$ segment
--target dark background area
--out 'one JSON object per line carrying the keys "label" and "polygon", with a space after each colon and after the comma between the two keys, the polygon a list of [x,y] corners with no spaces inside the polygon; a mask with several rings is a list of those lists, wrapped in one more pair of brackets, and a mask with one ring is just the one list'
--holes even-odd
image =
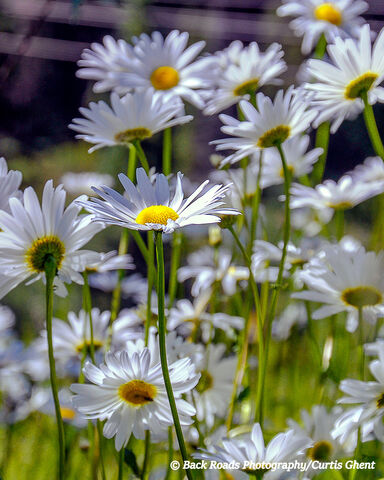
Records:
{"label": "dark background area", "polygon": [[[132,35],[157,29],[166,34],[173,28],[189,31],[192,41],[203,39],[207,42],[206,51],[212,52],[226,47],[232,40],[239,39],[246,43],[257,40],[263,49],[276,40],[283,45],[288,71],[283,75],[285,86],[294,82],[298,67],[303,60],[300,50],[301,39],[295,37],[288,26],[289,18],[278,18],[275,11],[280,2],[276,0],[213,0],[203,1],[181,0],[177,2],[163,0],[151,2],[140,0],[133,1],[25,0],[1,0],[0,32],[0,155],[6,156],[12,168],[12,159],[27,156],[34,163],[47,148],[49,153],[63,142],[74,142],[74,133],[66,127],[73,117],[77,116],[79,106],[84,106],[92,99],[101,98],[92,93],[90,82],[76,78],[75,73],[82,50],[94,42],[101,42],[104,35],[109,34],[129,40]],[[345,122],[331,140],[327,176],[337,176],[373,154],[361,116],[355,122]],[[178,141],[178,164],[184,171],[196,166],[203,170],[209,168],[208,157],[214,150],[207,142],[219,136],[220,121],[215,117],[205,117],[199,112],[187,107],[195,116],[195,120]],[[377,32],[384,25],[384,0],[372,1],[365,18]],[[384,105],[375,105],[379,129],[384,121]],[[84,148],[77,163],[86,170],[89,165]],[[147,147],[156,154],[156,140]],[[266,93],[275,94],[273,88]],[[346,142],[350,147],[345,151]]]}

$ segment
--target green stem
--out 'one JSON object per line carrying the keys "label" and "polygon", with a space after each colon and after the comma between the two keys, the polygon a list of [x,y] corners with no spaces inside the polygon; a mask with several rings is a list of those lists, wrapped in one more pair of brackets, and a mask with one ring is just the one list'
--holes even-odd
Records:
{"label": "green stem", "polygon": [[149,172],[149,165],[144,151],[139,140],[135,140],[133,143],[133,144],[135,148],[139,159],[142,166],[145,170],[148,176]]}
{"label": "green stem", "polygon": [[[91,293],[88,278],[88,274],[85,270],[83,273],[84,282],[83,289],[84,303],[84,307],[86,314],[89,318],[90,334],[90,356],[92,361],[95,365],[95,355],[94,338],[94,334],[92,316],[92,306]],[[85,336],[84,341],[86,345],[86,338]],[[85,330],[86,332],[86,327]]]}
{"label": "green stem", "polygon": [[177,284],[177,269],[179,268],[180,262],[182,243],[183,237],[181,232],[175,231],[173,234],[172,250],[170,271],[169,284],[168,290],[169,298],[169,303],[168,307],[170,308],[173,304],[176,296]]}
{"label": "green stem", "polygon": [[58,395],[57,379],[56,375],[55,362],[53,350],[52,328],[53,306],[53,284],[57,269],[56,261],[52,255],[47,255],[44,266],[46,278],[46,322],[48,346],[48,351],[50,371],[50,380],[55,409],[58,432],[59,452],[59,461],[58,480],[64,480],[65,460],[65,447],[64,428]]}
{"label": "green stem", "polygon": [[[166,389],[178,441],[181,454],[184,461],[188,460],[188,456],[181,427],[174,396],[168,368],[166,348],[166,326],[164,298],[165,294],[165,283],[164,258],[162,232],[155,232],[156,246],[157,269],[158,279],[157,285],[158,301],[158,325],[159,341],[161,365]],[[188,468],[185,472],[189,480],[193,480],[193,476],[191,471]]]}
{"label": "green stem", "polygon": [[142,480],[146,480],[148,476],[148,471],[150,447],[151,444],[150,439],[150,432],[148,429],[145,433],[145,447],[143,465],[141,474],[141,478]]}
{"label": "green stem", "polygon": [[123,447],[118,453],[118,480],[123,480],[123,474],[124,460],[124,456],[125,448]]}
{"label": "green stem", "polygon": [[312,176],[313,184],[316,185],[322,181],[324,174],[326,163],[328,151],[330,135],[330,122],[324,122],[320,124],[316,132],[316,139],[315,144],[316,148],[323,148],[323,153],[319,157],[319,158],[313,169]]}
{"label": "green stem", "polygon": [[365,374],[365,364],[364,343],[364,333],[363,312],[363,308],[359,306],[358,311],[358,320],[359,324],[358,327],[359,331],[360,351],[360,380],[364,382]]}
{"label": "green stem", "polygon": [[151,302],[152,298],[153,279],[155,274],[154,269],[154,244],[153,231],[148,231],[147,239],[148,241],[148,246],[147,269],[147,304],[146,313],[145,336],[145,345],[148,345],[149,330],[151,322],[152,314]]}
{"label": "green stem", "polygon": [[363,113],[366,126],[372,145],[376,154],[384,160],[384,149],[383,145],[377,126],[372,106],[369,104],[367,92],[362,92],[361,97],[364,103],[364,111]]}
{"label": "green stem", "polygon": [[265,357],[263,361],[263,366],[261,384],[262,382],[259,400],[260,418],[259,422],[262,426],[263,412],[263,408],[262,410],[266,375],[266,371],[268,360],[270,340],[271,336],[272,324],[275,315],[278,297],[282,284],[284,270],[284,266],[287,254],[287,248],[290,237],[290,195],[291,173],[288,168],[283,150],[281,144],[277,146],[281,158],[284,174],[285,213],[284,231],[283,238],[283,246],[282,255],[280,261],[277,280],[273,291],[269,313],[267,320],[265,340]]}
{"label": "green stem", "polygon": [[315,49],[314,56],[314,58],[321,59],[324,57],[326,50],[327,45],[327,41],[325,36],[326,35],[322,34],[319,39]]}
{"label": "green stem", "polygon": [[163,149],[162,154],[163,170],[163,174],[166,176],[170,175],[171,171],[172,148],[172,131],[170,127],[166,129],[165,129],[163,133]]}
{"label": "green stem", "polygon": [[256,232],[259,212],[259,208],[261,200],[261,195],[262,191],[260,186],[262,170],[262,163],[263,151],[261,151],[259,161],[259,169],[257,179],[257,188],[252,200],[252,214],[250,232],[250,240],[248,252],[248,255],[251,255],[254,241],[256,237]]}
{"label": "green stem", "polygon": [[[264,341],[262,317],[262,312],[259,293],[257,285],[253,275],[251,264],[251,260],[246,251],[232,225],[228,228],[234,238],[234,239],[242,254],[249,271],[249,282],[250,284],[256,311],[258,336],[259,354],[259,369],[257,395],[258,402],[256,406],[258,419],[256,420],[260,421],[262,417],[261,410],[262,375],[264,358]],[[247,334],[240,353],[242,360],[242,364],[241,368],[244,372],[248,349],[248,334]],[[247,320],[245,331],[249,330],[249,318]],[[228,420],[227,427],[230,425],[230,420]]]}
{"label": "green stem", "polygon": [[173,436],[172,427],[168,427],[168,463],[167,468],[166,475],[164,480],[169,480],[170,477],[172,472],[171,465],[171,463],[173,459]]}

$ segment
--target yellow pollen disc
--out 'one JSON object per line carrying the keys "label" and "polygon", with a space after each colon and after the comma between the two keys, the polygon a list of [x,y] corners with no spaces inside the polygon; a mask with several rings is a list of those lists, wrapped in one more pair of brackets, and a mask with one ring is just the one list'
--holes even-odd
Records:
{"label": "yellow pollen disc", "polygon": [[345,289],[342,293],[341,298],[345,304],[352,306],[356,308],[362,308],[368,306],[373,306],[382,303],[383,298],[381,293],[374,287],[370,286],[359,286]]}
{"label": "yellow pollen disc", "polygon": [[326,3],[319,5],[314,11],[314,15],[317,20],[326,21],[336,26],[340,26],[342,22],[342,15],[340,10],[336,6],[331,3]]}
{"label": "yellow pollen disc", "polygon": [[260,79],[256,78],[247,81],[237,86],[233,91],[234,95],[237,96],[241,96],[254,93],[257,89],[259,84],[259,80]]}
{"label": "yellow pollen disc", "polygon": [[325,461],[329,459],[332,452],[333,448],[331,443],[327,441],[318,441],[307,451],[307,455],[313,460],[321,461]]}
{"label": "yellow pollen disc", "polygon": [[154,88],[158,90],[168,90],[176,86],[179,82],[179,74],[177,70],[170,66],[161,66],[154,70],[150,76],[150,80]]}
{"label": "yellow pollen disc", "polygon": [[76,414],[74,410],[69,407],[60,407],[61,415],[64,420],[72,420],[75,418]]}
{"label": "yellow pollen disc", "polygon": [[384,393],[382,393],[378,398],[376,402],[377,408],[384,408]]}
{"label": "yellow pollen disc", "polygon": [[176,221],[180,216],[171,208],[166,206],[160,205],[154,205],[149,207],[148,207],[141,211],[136,218],[136,223],[141,224],[145,224],[149,223],[166,225],[169,219]]}
{"label": "yellow pollen disc", "polygon": [[201,370],[201,376],[199,381],[196,387],[196,389],[200,394],[212,388],[213,386],[214,380],[213,382],[213,377],[207,370],[203,370],[202,372]]}
{"label": "yellow pollen disc", "polygon": [[[76,348],[77,352],[80,353],[84,350],[85,347],[86,351],[90,351],[91,345],[91,344],[90,340],[86,340],[86,341],[77,345]],[[103,344],[101,341],[95,340],[94,339],[93,345],[95,350],[99,349],[100,348],[104,345]]]}
{"label": "yellow pollen disc", "polygon": [[354,100],[357,98],[362,96],[362,94],[368,92],[378,77],[378,74],[372,72],[368,72],[353,80],[346,86],[345,90],[344,95],[347,100]]}
{"label": "yellow pollen disc", "polygon": [[137,128],[130,129],[117,133],[114,138],[116,142],[126,144],[133,142],[135,140],[144,140],[144,139],[152,137],[152,132],[148,129],[144,127],[135,127]]}
{"label": "yellow pollen disc", "polygon": [[127,403],[137,407],[144,405],[153,401],[157,394],[157,390],[155,386],[151,384],[145,382],[141,380],[132,380],[127,383],[120,386],[118,390],[118,393],[121,399]]}
{"label": "yellow pollen disc", "polygon": [[47,235],[35,240],[25,254],[25,260],[28,266],[28,268],[34,272],[43,272],[45,269],[45,263],[48,257],[51,256],[55,258],[57,269],[59,271],[63,260],[65,252],[65,246],[61,240],[55,235]]}
{"label": "yellow pollen disc", "polygon": [[267,148],[271,147],[276,146],[282,143],[289,137],[291,129],[290,126],[280,125],[269,130],[264,133],[258,140],[257,145],[260,148]]}

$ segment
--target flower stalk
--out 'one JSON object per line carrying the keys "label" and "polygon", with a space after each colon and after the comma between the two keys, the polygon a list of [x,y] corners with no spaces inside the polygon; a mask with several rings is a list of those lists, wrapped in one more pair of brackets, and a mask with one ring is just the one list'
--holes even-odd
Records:
{"label": "flower stalk", "polygon": [[[158,305],[158,328],[159,338],[160,358],[164,381],[171,410],[179,446],[183,461],[189,460],[178,414],[169,373],[166,349],[166,330],[165,307],[165,280],[164,257],[162,232],[155,232],[157,267],[157,275],[158,279],[157,283]],[[187,468],[186,473],[188,480],[193,480],[193,476],[190,470]]]}
{"label": "flower stalk", "polygon": [[65,447],[64,428],[58,394],[57,380],[55,362],[53,350],[52,320],[53,314],[53,285],[56,274],[57,266],[56,261],[53,255],[48,255],[45,261],[44,265],[46,280],[46,323],[48,347],[48,351],[50,372],[50,380],[53,398],[54,402],[56,419],[58,432],[59,453],[59,457],[58,480],[64,480],[65,468]]}

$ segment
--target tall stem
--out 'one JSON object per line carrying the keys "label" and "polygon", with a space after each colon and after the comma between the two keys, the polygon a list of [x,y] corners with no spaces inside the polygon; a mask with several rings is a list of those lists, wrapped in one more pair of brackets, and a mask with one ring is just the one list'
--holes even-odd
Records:
{"label": "tall stem", "polygon": [[330,133],[330,122],[324,122],[320,124],[316,132],[316,139],[315,144],[316,148],[322,148],[324,152],[320,155],[318,160],[314,167],[312,174],[313,184],[315,185],[321,182],[323,178],[325,169],[327,156],[328,152]]}
{"label": "tall stem", "polygon": [[152,298],[153,278],[155,274],[154,261],[154,244],[153,231],[148,231],[147,239],[148,241],[148,246],[147,269],[147,304],[146,313],[145,336],[145,346],[148,343],[149,331],[152,315],[152,309],[151,302]]}
{"label": "tall stem", "polygon": [[[229,230],[234,238],[234,239],[242,254],[249,271],[249,280],[254,301],[257,319],[259,354],[259,370],[257,396],[258,400],[256,404],[258,421],[261,419],[261,403],[262,377],[264,357],[264,341],[262,317],[262,312],[258,288],[252,272],[251,261],[234,228],[230,225]],[[230,407],[230,413],[227,420],[227,429],[229,430],[231,426],[234,409],[234,402],[236,398],[237,389],[244,373],[248,352],[250,320],[248,314],[246,321],[244,332],[244,336],[240,352],[239,360],[235,376],[234,389],[232,395]]]}
{"label": "tall stem", "polygon": [[149,173],[149,165],[144,151],[139,140],[135,140],[133,143],[134,146],[136,150],[137,154],[142,166],[148,175]]}
{"label": "tall stem", "polygon": [[363,313],[363,308],[359,306],[358,311],[358,320],[359,324],[358,327],[359,331],[360,351],[360,380],[364,382],[365,372],[365,364],[364,343],[364,334]]}
{"label": "tall stem", "polygon": [[288,168],[283,150],[280,143],[277,147],[281,157],[284,174],[285,213],[284,231],[283,238],[283,248],[279,266],[278,275],[272,296],[270,309],[267,321],[265,339],[265,357],[263,363],[262,380],[261,391],[259,400],[261,413],[260,424],[262,424],[262,419],[263,411],[262,409],[266,375],[266,371],[268,360],[269,349],[273,319],[274,319],[276,310],[277,302],[280,290],[282,286],[282,282],[284,270],[284,266],[287,254],[287,249],[290,237],[290,194],[291,174]]}
{"label": "tall stem", "polygon": [[377,126],[372,106],[369,104],[367,92],[364,92],[360,95],[364,103],[364,118],[367,130],[373,147],[377,155],[381,157],[384,161],[384,149],[383,145]]}
{"label": "tall stem", "polygon": [[172,148],[172,131],[170,127],[166,129],[165,129],[163,133],[163,147],[162,156],[163,170],[163,174],[166,176],[170,175],[171,171]]}
{"label": "tall stem", "polygon": [[[156,244],[157,271],[158,277],[157,287],[158,301],[158,322],[159,344],[161,365],[166,389],[178,441],[181,454],[184,461],[188,460],[188,456],[180,423],[170,378],[167,360],[166,345],[166,322],[164,309],[165,309],[164,301],[165,293],[165,279],[164,264],[163,241],[161,232],[155,232]],[[194,480],[191,471],[187,468],[186,473],[189,480]]]}
{"label": "tall stem", "polygon": [[52,328],[53,306],[53,284],[56,273],[57,267],[56,261],[52,255],[48,255],[44,264],[46,279],[46,323],[48,346],[48,351],[50,371],[50,380],[55,409],[58,432],[59,452],[59,461],[58,480],[64,480],[65,460],[65,449],[64,428],[59,401],[55,363],[53,348]]}
{"label": "tall stem", "polygon": [[168,307],[170,308],[173,304],[176,296],[177,284],[177,269],[179,268],[180,262],[181,251],[183,238],[182,233],[176,230],[173,234],[172,248],[171,261],[170,271],[168,292],[169,298],[169,303]]}
{"label": "tall stem", "polygon": [[[90,334],[90,356],[93,364],[95,364],[95,355],[94,338],[94,334],[92,316],[92,304],[90,288],[88,280],[88,273],[83,271],[84,284],[83,286],[84,308],[89,320]],[[86,345],[86,338],[84,338],[84,342]],[[86,327],[85,330],[86,332]]]}

